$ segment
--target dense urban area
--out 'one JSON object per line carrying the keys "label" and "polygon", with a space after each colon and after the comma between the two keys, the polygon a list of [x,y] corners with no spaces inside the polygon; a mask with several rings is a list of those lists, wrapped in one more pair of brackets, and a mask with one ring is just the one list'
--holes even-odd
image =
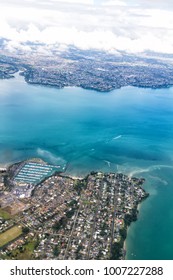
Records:
{"label": "dense urban area", "polygon": [[0,59],[0,78],[11,78],[16,71],[21,70],[21,75],[23,75],[27,83],[54,86],[61,88],[71,86],[81,87],[85,89],[91,89],[104,92],[119,88],[126,86],[147,87],[154,88],[167,87],[173,85],[173,62],[171,57],[152,53],[146,54],[131,55],[121,52],[114,54],[107,53],[100,51],[88,50],[80,50],[72,47],[65,51],[60,51],[53,49],[46,54],[40,53],[38,51],[39,46],[32,44],[32,52],[17,51],[13,53],[3,50],[3,46],[1,46]]}
{"label": "dense urban area", "polygon": [[141,188],[145,180],[141,178],[129,177],[120,173],[114,173],[92,172],[84,178],[76,178],[65,175],[62,171],[64,167],[50,165],[39,159],[33,159],[14,164],[8,167],[0,169],[0,259],[80,259],[125,259],[125,252],[124,242],[127,232],[127,228],[131,222],[137,220],[138,208],[138,204],[149,195]]}

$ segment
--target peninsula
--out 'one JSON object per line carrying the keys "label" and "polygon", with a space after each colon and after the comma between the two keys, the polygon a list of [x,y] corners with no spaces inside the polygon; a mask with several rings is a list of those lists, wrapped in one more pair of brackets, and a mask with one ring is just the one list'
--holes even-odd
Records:
{"label": "peninsula", "polygon": [[65,51],[59,51],[55,49],[51,49],[50,53],[46,55],[38,52],[38,46],[32,45],[32,54],[27,52],[22,52],[10,53],[4,50],[0,50],[0,78],[12,78],[14,73],[20,70],[27,83],[49,86],[53,86],[58,88],[71,87],[80,87],[86,89],[90,89],[102,92],[106,92],[126,86],[130,86],[154,88],[161,88],[168,87],[173,85],[173,62],[171,56],[161,55],[153,53],[145,53],[134,55],[121,52],[117,54],[112,54],[101,51],[100,52],[92,50],[81,50],[73,47]]}
{"label": "peninsula", "polygon": [[145,180],[141,178],[129,177],[121,173],[114,173],[92,172],[82,179],[74,178],[63,173],[65,167],[49,165],[40,159],[32,159],[11,165],[7,168],[1,168],[0,173],[0,259],[95,259],[125,259],[125,251],[123,247],[127,232],[127,228],[131,222],[136,220],[138,212],[137,207],[139,203],[148,196],[142,186]]}

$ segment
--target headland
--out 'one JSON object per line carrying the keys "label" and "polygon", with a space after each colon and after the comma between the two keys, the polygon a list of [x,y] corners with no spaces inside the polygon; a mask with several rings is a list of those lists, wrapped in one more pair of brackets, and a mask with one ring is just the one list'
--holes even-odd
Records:
{"label": "headland", "polygon": [[65,166],[56,166],[50,165],[40,159],[32,159],[14,164],[1,172],[0,207],[0,259],[7,259],[99,259],[103,260],[112,259],[125,259],[124,242],[126,238],[128,225],[137,220],[138,206],[148,195],[142,187],[145,180],[143,178],[129,177],[121,173],[90,172],[85,178],[75,178],[64,173]]}
{"label": "headland", "polygon": [[0,79],[8,79],[14,77],[14,73],[20,70],[20,74],[24,76],[25,81],[30,84],[41,85],[55,87],[59,89],[66,87],[79,87],[86,89],[95,90],[101,92],[108,92],[126,86],[131,86],[149,88],[166,88],[173,85],[172,72],[172,59],[164,56],[162,57],[156,54],[143,54],[133,55],[122,52],[120,55],[112,54],[104,52],[89,51],[74,48],[67,51],[63,51],[56,54],[55,50],[50,56],[45,56],[37,51],[32,54],[25,53],[21,54],[4,52],[0,51]]}

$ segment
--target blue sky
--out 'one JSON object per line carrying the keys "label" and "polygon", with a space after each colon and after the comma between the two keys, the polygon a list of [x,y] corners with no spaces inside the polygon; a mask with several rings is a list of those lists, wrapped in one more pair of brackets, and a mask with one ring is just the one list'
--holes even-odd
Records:
{"label": "blue sky", "polygon": [[82,49],[99,49],[115,53],[120,50],[135,53],[143,52],[148,50],[157,52],[173,54],[173,1],[149,0],[78,0],[18,0],[1,0],[0,7],[0,37],[8,39],[6,47],[9,51],[13,51],[17,48],[24,48],[29,51],[29,46],[23,46],[27,41],[45,43],[47,51],[51,46],[56,46],[62,49],[67,48],[70,44]]}

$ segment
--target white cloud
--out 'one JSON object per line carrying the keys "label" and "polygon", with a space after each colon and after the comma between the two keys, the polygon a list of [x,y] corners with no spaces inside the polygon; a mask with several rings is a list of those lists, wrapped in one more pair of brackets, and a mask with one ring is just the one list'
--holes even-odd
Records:
{"label": "white cloud", "polygon": [[112,51],[121,50],[131,52],[140,52],[148,50],[166,53],[173,53],[173,9],[170,2],[170,9],[166,8],[159,9],[158,2],[162,5],[164,3],[157,1],[152,1],[152,8],[150,0],[143,0],[139,6],[139,1],[135,0],[124,1],[120,0],[103,0],[96,4],[96,0],[67,0],[63,1],[57,0],[43,0],[39,1],[33,0],[23,0],[23,5],[20,0],[10,1],[6,1],[2,0],[2,7],[0,11],[0,37],[9,39],[8,49],[19,48],[29,50],[29,47],[23,44],[28,41],[43,43],[49,45],[59,45],[64,47],[69,45],[73,45],[80,48],[85,49],[93,48],[108,51]]}
{"label": "white cloud", "polygon": [[106,1],[101,4],[104,6],[127,6],[127,5],[124,1],[116,0],[109,0],[111,1]]}
{"label": "white cloud", "polygon": [[94,1],[92,0],[64,0],[66,1],[60,0],[50,0],[53,2],[58,2],[56,3],[63,2],[72,4],[76,4],[89,5],[94,4]]}

